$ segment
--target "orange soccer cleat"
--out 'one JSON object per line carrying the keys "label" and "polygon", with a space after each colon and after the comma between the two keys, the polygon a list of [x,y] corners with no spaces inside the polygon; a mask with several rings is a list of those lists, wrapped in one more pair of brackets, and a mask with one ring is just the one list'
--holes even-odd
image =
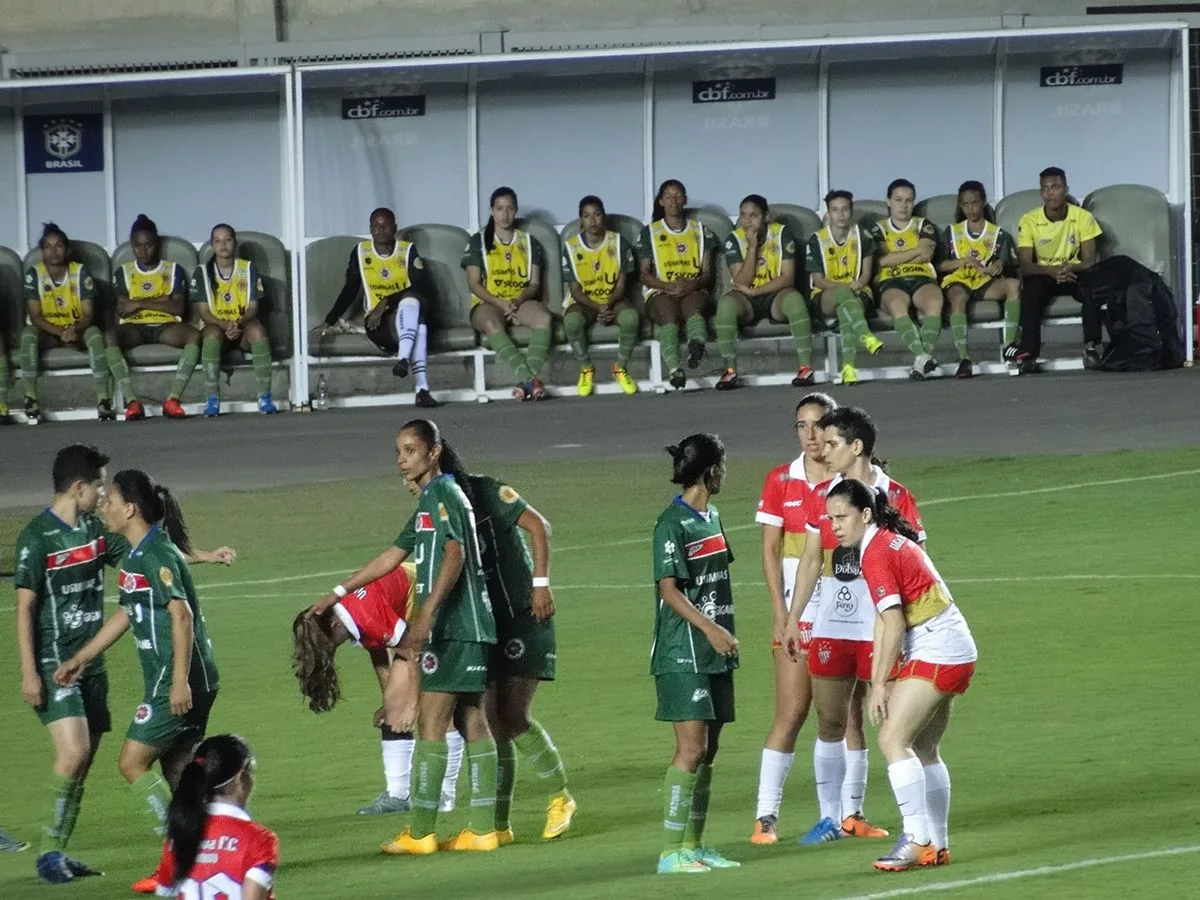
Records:
{"label": "orange soccer cleat", "polygon": [[176,398],[168,398],[163,407],[163,416],[172,419],[186,419],[187,415],[180,401]]}
{"label": "orange soccer cleat", "polygon": [[768,815],[756,819],[750,840],[752,844],[773,845],[778,842],[777,829],[777,817],[773,815]]}
{"label": "orange soccer cleat", "polygon": [[159,883],[155,874],[135,882],[131,885],[131,889],[134,893],[155,895],[159,887]]}
{"label": "orange soccer cleat", "polygon": [[860,838],[884,838],[889,836],[889,831],[876,827],[870,824],[861,813],[856,813],[843,819],[841,826],[844,836]]}
{"label": "orange soccer cleat", "polygon": [[936,857],[936,866],[947,866],[951,864],[951,858],[949,848],[942,848],[937,850]]}

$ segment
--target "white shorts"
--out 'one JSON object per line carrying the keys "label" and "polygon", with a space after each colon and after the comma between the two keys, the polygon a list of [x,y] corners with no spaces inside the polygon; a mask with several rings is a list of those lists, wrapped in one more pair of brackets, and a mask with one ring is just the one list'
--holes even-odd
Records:
{"label": "white shorts", "polygon": [[977,648],[965,619],[956,605],[951,605],[947,610],[907,631],[904,655],[906,660],[918,660],[940,665],[969,663],[977,660]]}

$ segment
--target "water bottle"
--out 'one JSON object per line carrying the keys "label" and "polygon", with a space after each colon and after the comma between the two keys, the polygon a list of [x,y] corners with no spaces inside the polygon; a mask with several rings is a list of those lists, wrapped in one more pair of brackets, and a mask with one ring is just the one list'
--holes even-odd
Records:
{"label": "water bottle", "polygon": [[326,410],[328,407],[329,394],[328,385],[324,374],[321,374],[318,379],[313,407],[317,410]]}

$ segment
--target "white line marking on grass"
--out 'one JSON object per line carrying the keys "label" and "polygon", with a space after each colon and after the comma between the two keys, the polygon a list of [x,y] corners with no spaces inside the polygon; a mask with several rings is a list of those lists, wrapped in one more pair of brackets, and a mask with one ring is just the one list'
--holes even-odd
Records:
{"label": "white line marking on grass", "polygon": [[987,885],[1027,878],[1037,877],[1090,868],[1171,856],[1178,856],[1200,852],[1200,845],[1191,845],[1146,852],[1080,860],[1075,862],[986,875],[955,881],[933,882],[911,887],[851,896],[844,900],[880,900],[897,897],[919,895],[937,891],[951,891],[974,886]]}
{"label": "white line marking on grass", "polygon": [[552,448],[557,449],[575,449],[585,446],[581,443],[563,443],[552,445]]}

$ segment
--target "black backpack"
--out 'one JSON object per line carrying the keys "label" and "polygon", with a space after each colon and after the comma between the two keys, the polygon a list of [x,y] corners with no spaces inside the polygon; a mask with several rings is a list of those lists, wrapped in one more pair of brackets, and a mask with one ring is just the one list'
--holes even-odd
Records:
{"label": "black backpack", "polygon": [[1161,276],[1128,257],[1118,256],[1100,262],[1089,272],[1084,290],[1088,301],[1099,305],[1109,338],[1101,357],[1101,370],[1123,372],[1177,368],[1183,366],[1184,350],[1179,333],[1179,314],[1174,298]]}

